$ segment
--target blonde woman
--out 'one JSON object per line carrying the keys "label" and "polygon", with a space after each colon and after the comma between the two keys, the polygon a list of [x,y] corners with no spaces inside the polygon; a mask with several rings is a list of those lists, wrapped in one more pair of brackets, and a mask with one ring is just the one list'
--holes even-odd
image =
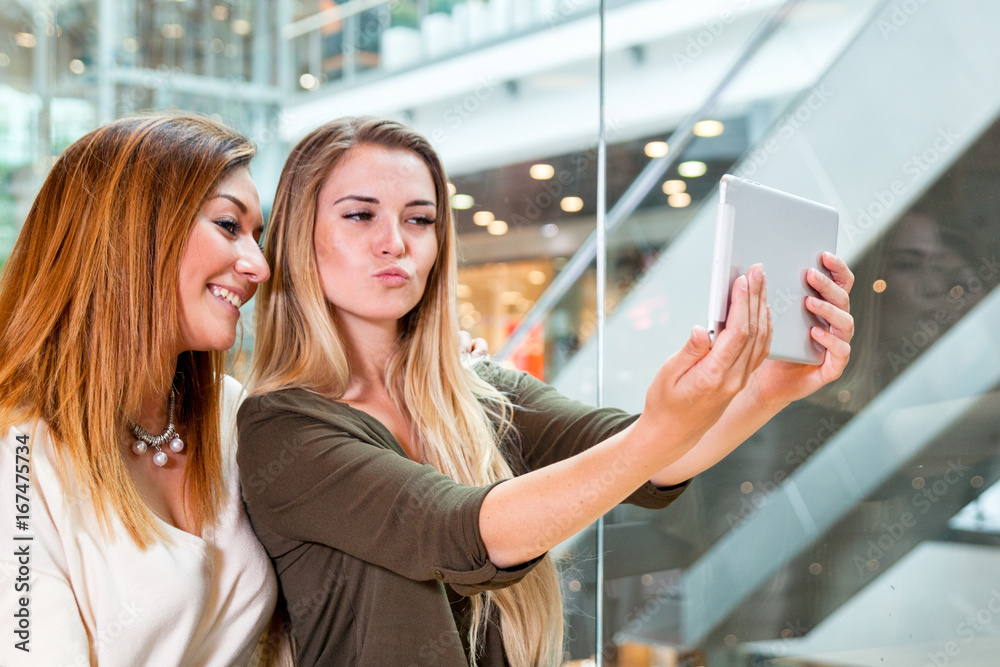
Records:
{"label": "blonde woman", "polygon": [[0,287],[0,474],[8,498],[0,510],[2,587],[0,611],[6,622],[0,664],[13,665],[246,665],[272,615],[277,592],[275,576],[243,510],[235,461],[234,419],[241,388],[224,374],[224,352],[234,344],[240,307],[270,275],[257,243],[263,225],[257,193],[247,168],[255,149],[244,137],[210,120],[191,117],[147,117],[116,121],[86,135],[63,152],[42,186],[4,270]]}
{"label": "blonde woman", "polygon": [[853,324],[847,310],[851,273],[839,258],[824,258],[835,280],[817,273],[809,279],[823,297],[808,305],[834,325],[813,335],[829,351],[822,367],[763,363],[771,336],[761,267],[737,280],[727,329],[712,346],[704,329],[696,328],[685,346],[664,364],[648,392],[646,408],[637,418],[612,409],[596,410],[564,398],[533,378],[485,363],[467,369],[456,354],[455,239],[443,167],[427,141],[402,125],[378,119],[343,119],[314,130],[294,148],[280,180],[264,249],[274,276],[258,293],[256,342],[249,397],[239,409],[239,466],[251,522],[276,565],[302,665],[553,665],[562,658],[562,617],[557,574],[546,552],[622,501],[662,508],[683,490],[685,482],[723,457],[787,403],[836,378],[847,361]]}

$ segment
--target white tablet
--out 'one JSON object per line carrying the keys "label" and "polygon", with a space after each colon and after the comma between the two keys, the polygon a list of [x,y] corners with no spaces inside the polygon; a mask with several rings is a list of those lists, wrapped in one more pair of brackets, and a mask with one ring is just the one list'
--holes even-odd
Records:
{"label": "white tablet", "polygon": [[721,178],[710,292],[708,329],[713,341],[724,327],[734,281],[754,264],[762,263],[767,279],[767,296],[772,312],[773,333],[769,358],[814,365],[822,363],[825,350],[809,336],[811,326],[828,326],[826,322],[805,309],[805,300],[808,295],[818,296],[806,281],[807,270],[814,267],[829,275],[819,259],[824,251],[836,253],[839,215],[834,208],[728,174]]}

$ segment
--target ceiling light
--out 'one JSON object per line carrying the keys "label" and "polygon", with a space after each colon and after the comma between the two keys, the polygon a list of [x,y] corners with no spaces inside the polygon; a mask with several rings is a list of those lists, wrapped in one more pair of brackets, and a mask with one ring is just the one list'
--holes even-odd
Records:
{"label": "ceiling light", "polygon": [[11,64],[11,60],[9,56],[5,53],[0,52],[0,67],[7,67]]}
{"label": "ceiling light", "polygon": [[549,223],[541,226],[540,231],[541,235],[546,238],[553,238],[559,233],[559,229],[557,225],[552,223]]}
{"label": "ceiling light", "polygon": [[301,87],[307,90],[316,90],[319,86],[319,80],[313,75],[309,73],[305,73],[300,76],[299,81]]}
{"label": "ceiling light", "polygon": [[572,213],[581,211],[585,202],[579,197],[573,196],[563,197],[560,203],[562,210]]}
{"label": "ceiling light", "polygon": [[885,280],[879,279],[874,282],[873,287],[873,291],[877,293],[881,293],[886,290],[887,284]]}
{"label": "ceiling light", "polygon": [[474,213],[473,218],[474,223],[479,226],[486,226],[496,218],[491,211],[481,210]]}
{"label": "ceiling light", "polygon": [[211,10],[211,14],[214,19],[221,21],[226,19],[229,15],[229,10],[227,6],[221,5],[214,5]]}
{"label": "ceiling light", "polygon": [[669,147],[667,143],[663,141],[653,141],[645,144],[644,151],[645,155],[651,158],[658,158],[666,156],[669,151]]}
{"label": "ceiling light", "polygon": [[37,44],[36,38],[32,33],[24,32],[15,34],[14,38],[15,44],[20,47],[27,48],[34,48]]}
{"label": "ceiling light", "polygon": [[536,180],[546,180],[550,179],[554,176],[555,172],[554,168],[548,164],[534,164],[529,169],[529,175]]}
{"label": "ceiling light", "polygon": [[534,285],[542,285],[547,281],[547,277],[544,271],[538,270],[532,270],[527,274],[527,278],[528,282]]}
{"label": "ceiling light", "polygon": [[449,182],[447,184],[447,188],[449,196],[449,197],[453,197],[457,192],[457,188],[456,187],[453,183]]}
{"label": "ceiling light", "polygon": [[696,136],[703,137],[715,137],[721,135],[724,131],[725,127],[722,122],[714,120],[704,120],[698,122],[694,125],[693,132]]}
{"label": "ceiling light", "polygon": [[678,208],[683,208],[688,206],[691,202],[691,196],[687,193],[676,193],[678,194],[673,194],[668,197],[668,203],[671,207]]}
{"label": "ceiling light", "polygon": [[233,32],[239,35],[246,35],[250,34],[251,30],[251,26],[250,22],[244,19],[237,19],[232,22],[232,28]]}
{"label": "ceiling light", "polygon": [[80,74],[84,73],[86,69],[85,65],[80,59],[74,59],[69,62],[69,70],[75,74]]}
{"label": "ceiling light", "polygon": [[487,226],[487,230],[489,234],[498,236],[506,234],[508,230],[508,225],[505,221],[499,220],[492,220]]}
{"label": "ceiling light", "polygon": [[687,161],[678,165],[678,173],[685,178],[694,178],[702,176],[707,172],[707,166],[704,162],[696,161]]}
{"label": "ceiling light", "polygon": [[686,191],[686,181],[674,179],[665,181],[662,186],[662,191],[667,195],[672,195],[682,193]]}
{"label": "ceiling light", "polygon": [[475,203],[473,196],[466,194],[456,194],[451,197],[451,203],[453,207],[458,210],[467,210],[473,207]]}
{"label": "ceiling light", "polygon": [[458,297],[463,299],[467,299],[471,298],[473,291],[469,285],[459,283],[456,292]]}

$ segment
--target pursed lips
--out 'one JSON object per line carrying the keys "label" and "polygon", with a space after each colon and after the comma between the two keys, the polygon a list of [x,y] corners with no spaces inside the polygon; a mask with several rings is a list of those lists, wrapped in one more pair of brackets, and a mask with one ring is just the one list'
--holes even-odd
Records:
{"label": "pursed lips", "polygon": [[409,274],[403,269],[399,267],[390,267],[376,272],[373,277],[385,285],[390,286],[399,286],[405,284],[409,279]]}

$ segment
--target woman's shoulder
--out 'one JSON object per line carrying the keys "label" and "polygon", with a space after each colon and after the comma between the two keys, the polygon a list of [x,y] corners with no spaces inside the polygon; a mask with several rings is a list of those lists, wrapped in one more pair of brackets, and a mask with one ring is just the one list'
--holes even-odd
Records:
{"label": "woman's shoulder", "polygon": [[339,422],[344,420],[351,421],[357,417],[356,412],[348,405],[312,390],[302,387],[288,387],[269,392],[252,394],[246,397],[239,406],[238,420],[242,424],[250,420],[267,419],[285,413],[292,413],[327,421]]}
{"label": "woman's shoulder", "polygon": [[512,394],[520,390],[526,382],[535,380],[525,372],[510,368],[491,360],[483,360],[475,361],[469,368],[481,379],[503,393]]}

